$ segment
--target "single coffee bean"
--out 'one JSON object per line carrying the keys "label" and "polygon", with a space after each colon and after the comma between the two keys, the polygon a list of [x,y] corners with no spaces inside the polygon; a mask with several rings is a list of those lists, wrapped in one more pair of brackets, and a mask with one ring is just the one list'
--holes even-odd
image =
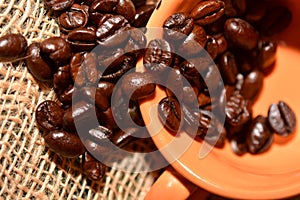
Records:
{"label": "single coffee bean", "polygon": [[39,104],[35,112],[36,120],[39,127],[40,128],[45,131],[50,131],[54,130],[61,129],[63,124],[63,119],[64,111],[56,102],[49,100],[47,100]]}
{"label": "single coffee bean", "polygon": [[223,54],[228,48],[228,44],[226,39],[223,33],[219,34],[215,35],[214,34],[213,39],[214,37],[218,45],[218,55]]}
{"label": "single coffee bean", "polygon": [[89,51],[95,48],[96,46],[96,32],[88,28],[83,28],[83,27],[81,28],[76,28],[69,32],[68,37],[67,35],[67,40],[71,46],[74,51]]}
{"label": "single coffee bean", "polygon": [[42,58],[41,53],[40,44],[38,43],[33,43],[27,48],[26,53],[26,65],[30,72],[33,76],[35,78],[39,81],[43,82],[47,82],[51,80],[53,77],[53,71],[50,65]]}
{"label": "single coffee bean", "polygon": [[136,9],[136,13],[134,19],[131,23],[132,26],[138,28],[142,27],[146,27],[147,24],[156,6],[154,4],[152,5],[144,5]]}
{"label": "single coffee bean", "polygon": [[131,128],[125,128],[127,129],[117,131],[116,133],[112,135],[111,140],[113,143],[115,145],[120,148],[126,147],[128,145],[133,142],[135,142],[138,140],[143,140],[143,142],[147,142],[145,141],[150,140],[146,138],[150,137],[146,131],[141,131],[141,129],[137,128],[129,127]]}
{"label": "single coffee bean", "polygon": [[139,126],[144,127],[145,125],[141,112],[138,102],[139,101],[133,101],[131,100],[129,104],[129,107],[128,112],[133,122]]}
{"label": "single coffee bean", "polygon": [[294,111],[283,101],[279,101],[279,103],[277,104],[273,104],[269,107],[268,116],[268,121],[273,131],[277,134],[281,136],[287,136],[294,132],[294,131],[296,127],[296,117]]}
{"label": "single coffee bean", "polygon": [[58,97],[60,102],[66,107],[71,106],[74,94],[76,96],[77,91],[76,87],[73,86],[75,85],[71,85]]}
{"label": "single coffee bean", "polygon": [[264,74],[257,70],[254,70],[246,76],[241,89],[241,96],[242,94],[244,98],[253,101],[258,97],[263,86]]}
{"label": "single coffee bean", "polygon": [[53,80],[54,89],[57,94],[61,94],[72,84],[72,80],[70,72],[70,66],[68,65],[63,66],[59,67],[57,71],[54,75]]}
{"label": "single coffee bean", "polygon": [[104,96],[108,99],[110,99],[112,95],[114,88],[115,84],[110,82],[100,80],[97,86],[97,90]]}
{"label": "single coffee bean", "polygon": [[207,42],[205,46],[205,49],[210,56],[212,60],[213,58],[213,60],[217,57],[219,50],[219,46],[217,40],[215,38],[211,36],[207,36]]}
{"label": "single coffee bean", "polygon": [[100,21],[96,32],[96,36],[99,44],[104,47],[113,47],[122,44],[127,38],[129,34],[129,32],[125,30],[130,26],[128,22],[123,16],[119,15],[104,14]]}
{"label": "single coffee bean", "polygon": [[190,34],[193,29],[194,22],[192,18],[190,17],[185,13],[180,12],[172,15],[166,19],[163,25],[164,31],[164,36],[166,39],[175,40],[181,40],[185,38],[186,36]]}
{"label": "single coffee bean", "polygon": [[118,0],[118,3],[116,7],[116,13],[119,15],[121,15],[130,22],[133,21],[136,13],[135,7],[132,1],[130,0]]}
{"label": "single coffee bean", "polygon": [[180,105],[176,98],[170,96],[162,99],[159,103],[158,109],[159,117],[162,122],[167,129],[175,133],[179,130],[180,126],[181,118],[181,110]]}
{"label": "single coffee bean", "polygon": [[85,139],[88,139],[92,141],[97,143],[99,145],[103,147],[109,147],[109,143],[110,143],[109,139],[112,137],[113,133],[114,132],[110,129],[104,126],[103,126],[100,125],[95,128],[93,128],[89,130],[87,135],[84,135]]}
{"label": "single coffee bean", "polygon": [[195,79],[199,79],[201,78],[201,74],[199,73],[203,73],[208,70],[208,67],[212,64],[212,60],[207,56],[196,56],[194,57],[184,61],[180,66],[181,73],[188,79],[190,80]]}
{"label": "single coffee bean", "polygon": [[258,33],[254,28],[254,27],[244,20],[239,18],[231,18],[227,20],[226,21],[224,27],[224,32],[227,40],[232,43],[235,47],[243,49],[248,50],[254,49],[257,46],[259,34]]}
{"label": "single coffee bean", "polygon": [[242,15],[245,13],[247,6],[247,0],[224,0],[225,4],[225,9],[224,14],[229,17],[234,17]]}
{"label": "single coffee bean", "polygon": [[246,139],[246,134],[242,135],[244,136],[239,137],[235,137],[231,139],[230,138],[230,143],[232,151],[236,154],[240,156],[246,153],[248,150]]}
{"label": "single coffee bean", "polygon": [[103,72],[106,70],[111,70],[119,67],[119,66],[123,61],[126,57],[125,55],[126,53],[123,48],[113,48],[112,50],[103,52],[99,55],[98,56],[98,61],[101,68],[100,70]]}
{"label": "single coffee bean", "polygon": [[70,46],[63,38],[59,37],[51,37],[47,39],[46,39],[40,43],[41,52],[48,57],[57,65],[62,65],[68,63],[72,55],[72,51]]}
{"label": "single coffee bean", "polygon": [[274,64],[276,60],[277,44],[277,42],[273,41],[259,41],[258,46],[258,62],[259,68],[261,71],[265,71],[266,70]]}
{"label": "single coffee bean", "polygon": [[111,107],[109,107],[104,111],[100,111],[102,110],[97,111],[97,113],[96,113],[99,123],[104,126],[111,129],[111,130],[115,130],[119,128],[116,122],[113,114],[112,111]]}
{"label": "single coffee bean", "polygon": [[81,141],[81,140],[77,134],[72,133],[61,130],[55,130],[49,132],[44,135],[43,136],[44,139],[46,144],[50,149],[52,151],[64,157],[69,158],[73,158],[78,156],[84,153],[85,152],[85,148]]}
{"label": "single coffee bean", "polygon": [[236,82],[236,77],[238,73],[238,69],[236,60],[234,54],[228,51],[226,52],[220,56],[220,66],[222,77],[225,83],[229,85],[234,85]]}
{"label": "single coffee bean", "polygon": [[260,115],[258,115],[252,122],[250,126],[249,131],[247,134],[247,143],[248,149],[250,153],[255,154],[260,153],[265,151],[271,146],[273,139],[273,135],[268,125],[267,119],[264,117]]}
{"label": "single coffee bean", "polygon": [[263,35],[268,36],[272,36],[276,34],[281,32],[288,27],[292,20],[292,14],[290,10],[286,7],[282,6],[273,6],[275,7],[270,7],[266,14],[263,18],[260,24],[260,30]]}
{"label": "single coffee bean", "polygon": [[153,78],[151,74],[149,73],[145,73],[135,72],[133,73],[127,74],[123,76],[122,83],[122,87],[123,93],[133,100],[140,100],[148,97],[154,94],[155,89],[157,85],[153,82]]}
{"label": "single coffee bean", "polygon": [[145,35],[142,31],[141,29],[131,28],[127,30],[129,31],[129,37],[127,41],[125,41],[126,44],[124,49],[126,53],[133,54],[138,57],[139,55],[143,53],[145,48],[147,44],[147,39]]}
{"label": "single coffee bean", "polygon": [[19,34],[7,34],[1,37],[0,38],[0,62],[8,62],[13,61],[16,59],[21,58],[25,54],[27,46],[27,41],[25,37],[23,35]]}
{"label": "single coffee bean", "polygon": [[106,170],[107,167],[103,164],[97,160],[93,157],[92,156],[92,155],[87,152],[84,153],[82,168],[85,175],[90,179],[94,181],[98,181],[102,179],[104,177]]}
{"label": "single coffee bean", "polygon": [[80,89],[80,91],[90,102],[95,104],[99,109],[105,111],[109,106],[109,99],[103,95],[102,95],[101,91],[96,89],[96,87],[92,87],[91,86],[87,87],[84,87]]}
{"label": "single coffee bean", "polygon": [[196,24],[201,25],[206,25],[214,22],[220,18],[224,13],[225,9],[225,4],[223,1],[217,0],[208,0],[206,1],[201,1],[191,10],[190,15],[194,20]]}
{"label": "single coffee bean", "polygon": [[88,13],[85,9],[83,5],[75,4],[73,4],[71,8],[68,10],[62,13],[58,18],[58,22],[60,26],[60,30],[64,32],[68,32],[76,28],[83,27],[84,27],[87,25],[88,21]]}
{"label": "single coffee bean", "polygon": [[56,11],[56,12],[66,10],[72,6],[74,2],[74,0],[45,0],[44,2],[47,7],[51,10]]}
{"label": "single coffee bean", "polygon": [[170,67],[172,63],[174,58],[170,44],[165,40],[163,39],[154,39],[156,40],[151,40],[148,45],[146,51],[144,55],[144,59],[143,60],[145,68],[149,70],[154,73],[156,77],[159,73],[159,75],[169,67]]}

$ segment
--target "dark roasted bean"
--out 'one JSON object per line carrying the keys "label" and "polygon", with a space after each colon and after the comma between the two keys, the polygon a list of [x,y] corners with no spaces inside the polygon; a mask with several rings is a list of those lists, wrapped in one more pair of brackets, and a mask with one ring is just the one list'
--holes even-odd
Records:
{"label": "dark roasted bean", "polygon": [[132,26],[138,28],[142,27],[146,27],[147,24],[156,6],[154,5],[145,5],[140,7],[139,6],[136,10],[136,13],[134,19],[131,23]]}
{"label": "dark roasted bean", "polygon": [[268,116],[268,121],[273,131],[279,135],[283,136],[287,136],[294,132],[294,131],[296,127],[296,117],[294,112],[285,102],[281,101],[280,100],[278,104],[273,104],[269,107]]}
{"label": "dark roasted bean", "polygon": [[60,26],[60,30],[61,30],[64,32],[68,32],[76,28],[83,27],[85,27],[88,22],[88,13],[85,9],[83,5],[75,4],[73,4],[71,8],[63,13],[58,17],[58,22]]}
{"label": "dark roasted bean", "polygon": [[191,17],[194,18],[195,23],[199,25],[206,25],[214,22],[220,18],[224,13],[225,4],[223,1],[217,0],[208,0],[206,1],[200,1],[192,10],[190,14]]}
{"label": "dark roasted bean", "polygon": [[258,115],[252,122],[250,126],[249,131],[247,134],[247,144],[249,152],[253,154],[260,153],[265,151],[269,148],[272,143],[273,139],[273,135],[268,125],[267,119],[264,117],[260,115]]}
{"label": "dark roasted bean", "polygon": [[225,4],[225,10],[224,14],[228,16],[229,17],[234,17],[239,16],[245,13],[247,5],[246,6],[246,1],[248,0],[224,0]]}
{"label": "dark roasted bean", "polygon": [[98,61],[101,68],[103,68],[102,72],[104,72],[107,68],[107,70],[112,69],[120,67],[119,66],[126,57],[126,56],[123,55],[126,53],[123,48],[115,48],[110,51],[107,51],[99,55],[98,56]]}
{"label": "dark roasted bean", "polygon": [[78,156],[84,153],[85,151],[84,145],[82,144],[81,140],[77,134],[71,133],[61,130],[55,130],[49,132],[44,135],[43,136],[44,139],[47,146],[54,152],[67,158],[73,158]]}
{"label": "dark roasted bean", "polygon": [[154,94],[155,89],[157,85],[153,82],[153,78],[151,74],[146,72],[145,73],[137,72],[136,72],[128,74],[124,75],[123,79],[122,80],[122,87],[123,93],[133,100],[138,100],[146,98]]}
{"label": "dark roasted bean", "polygon": [[134,54],[137,56],[138,56],[142,53],[143,53],[147,43],[147,39],[145,35],[141,30],[141,29],[132,28],[127,30],[129,31],[129,36],[128,41],[126,41],[125,49],[124,47],[126,53],[129,53]]}
{"label": "dark roasted bean", "polygon": [[38,106],[35,113],[37,123],[39,127],[40,128],[45,131],[50,131],[62,128],[63,123],[63,119],[64,111],[56,102],[48,100],[46,100],[38,105]]}
{"label": "dark roasted bean", "polygon": [[156,40],[151,40],[148,45],[146,51],[144,55],[144,59],[143,60],[145,68],[157,75],[164,71],[169,67],[171,67],[172,62],[174,57],[172,53],[172,50],[170,45],[166,40],[162,39],[154,39]]}
{"label": "dark roasted bean", "polygon": [[241,93],[245,99],[250,99],[248,100],[254,101],[258,96],[263,86],[263,82],[264,76],[260,71],[254,70],[245,77],[241,90]]}
{"label": "dark roasted bean", "polygon": [[206,46],[205,44],[205,49],[210,56],[213,60],[217,57],[219,50],[219,46],[217,41],[214,37],[210,36],[208,36]]}
{"label": "dark roasted bean", "polygon": [[164,36],[166,39],[175,40],[179,40],[183,39],[188,35],[190,34],[193,29],[194,22],[192,18],[190,17],[185,13],[179,12],[181,13],[176,13],[172,15],[166,19],[163,25],[164,31]]}
{"label": "dark roasted bean", "polygon": [[275,7],[270,7],[266,14],[262,20],[260,26],[260,30],[263,35],[267,36],[271,36],[281,32],[286,28],[288,27],[292,20],[292,15],[291,11],[287,8],[283,6],[273,6]]}
{"label": "dark roasted bean", "polygon": [[72,84],[72,80],[70,70],[70,66],[68,65],[64,65],[66,66],[59,67],[57,72],[54,74],[53,83],[55,91],[57,94],[61,94]]}
{"label": "dark roasted bean", "polygon": [[115,84],[110,82],[100,80],[97,86],[97,90],[108,99],[110,99],[112,95],[114,88]]}
{"label": "dark roasted bean", "polygon": [[229,85],[234,85],[236,82],[236,77],[238,73],[238,69],[236,60],[234,54],[228,51],[226,52],[220,56],[220,66],[222,77],[225,83]]}
{"label": "dark roasted bean", "polygon": [[51,37],[47,39],[46,39],[40,43],[40,48],[42,53],[51,59],[52,63],[53,61],[57,66],[62,65],[68,63],[72,55],[71,47],[70,46],[63,38],[59,37]]}
{"label": "dark roasted bean", "polygon": [[129,34],[129,33],[126,28],[130,26],[128,22],[123,16],[119,15],[117,15],[105,14],[100,20],[96,33],[96,35],[98,42],[101,46],[108,47],[113,47],[119,45],[124,42],[127,38]]}
{"label": "dark roasted bean", "polygon": [[224,33],[226,37],[227,40],[231,42],[234,46],[242,49],[249,50],[253,49],[257,46],[259,34],[258,33],[254,28],[254,27],[244,20],[239,18],[230,18],[225,22],[224,29]]}
{"label": "dark roasted bean", "polygon": [[105,96],[98,90],[94,87],[89,86],[91,87],[85,87],[81,88],[80,92],[89,99],[90,102],[95,104],[99,109],[104,111],[105,110],[109,107],[109,103],[107,97]]}
{"label": "dark roasted bean", "polygon": [[277,43],[274,41],[259,41],[258,46],[258,61],[259,69],[263,71],[264,71],[270,67],[275,63],[276,59]]}
{"label": "dark roasted bean", "polygon": [[166,94],[169,96],[174,96],[178,99],[177,100],[181,102],[182,101],[184,96],[183,93],[183,84],[184,84],[183,80],[183,76],[180,71],[181,70],[176,67],[175,67],[169,72],[165,86]]}
{"label": "dark roasted bean", "polygon": [[74,51],[89,51],[93,49],[96,45],[96,32],[88,28],[76,28],[69,32],[67,39],[71,46]]}
{"label": "dark roasted bean", "polygon": [[51,10],[56,11],[61,11],[65,10],[69,8],[73,5],[74,1],[75,0],[45,0],[44,2],[47,7]]}
{"label": "dark roasted bean", "polygon": [[158,110],[160,120],[161,120],[165,127],[171,131],[176,133],[179,129],[180,128],[181,116],[181,110],[179,102],[173,97],[171,96],[163,98],[159,103]]}
{"label": "dark roasted bean", "polygon": [[70,85],[63,93],[59,95],[59,101],[65,106],[70,106],[72,103],[73,95],[75,95],[77,91],[76,87],[75,87],[72,85]]}
{"label": "dark roasted bean", "polygon": [[218,53],[219,55],[224,53],[228,48],[228,44],[226,39],[223,33],[219,34],[215,35],[214,34],[213,39],[214,37],[218,45]]}
{"label": "dark roasted bean", "polygon": [[114,115],[112,112],[112,110],[110,106],[109,108],[104,111],[101,111],[96,113],[98,118],[98,120],[100,124],[106,126],[104,127],[109,127],[111,129],[117,129],[118,127],[118,126],[115,120]]}
{"label": "dark roasted bean", "polygon": [[120,130],[115,133],[111,138],[111,140],[117,147],[121,148],[125,147],[130,144],[130,143],[135,142],[140,139],[144,142],[148,139],[144,139],[148,137],[149,137],[148,133],[144,131],[140,131],[142,130],[138,128],[127,128],[124,130]]}
{"label": "dark roasted bean", "polygon": [[87,152],[85,152],[83,159],[82,170],[83,168],[83,174],[84,172],[87,176],[89,178],[94,181],[98,181],[102,179],[104,177],[106,170],[107,167],[103,164],[94,158]]}
{"label": "dark roasted bean", "polygon": [[145,126],[145,124],[142,116],[141,111],[139,107],[138,101],[130,101],[129,106],[128,112],[130,116],[134,123],[138,125],[139,126],[143,126],[141,127]]}
{"label": "dark roasted bean", "polygon": [[38,43],[33,43],[27,48],[26,55],[26,65],[33,77],[42,82],[49,81],[53,78],[53,72],[49,64],[43,59],[41,55],[40,44]]}
{"label": "dark roasted bean", "polygon": [[246,134],[244,134],[245,136],[243,137],[235,137],[230,140],[231,148],[235,154],[240,155],[240,156],[246,153],[248,149],[247,145],[246,140]]}
{"label": "dark roasted bean", "polygon": [[20,58],[25,55],[26,50],[27,46],[27,41],[25,37],[23,35],[19,34],[7,34],[1,37],[0,38],[0,62],[6,62],[13,61],[16,59]]}
{"label": "dark roasted bean", "polygon": [[116,7],[116,13],[119,15],[121,15],[130,22],[133,21],[134,18],[136,13],[135,7],[131,0],[118,0],[118,3]]}
{"label": "dark roasted bean", "polygon": [[207,56],[197,56],[195,57],[190,59],[183,62],[180,67],[181,73],[188,79],[200,79],[201,75],[200,73],[207,71],[208,67],[212,64],[211,61],[211,59]]}

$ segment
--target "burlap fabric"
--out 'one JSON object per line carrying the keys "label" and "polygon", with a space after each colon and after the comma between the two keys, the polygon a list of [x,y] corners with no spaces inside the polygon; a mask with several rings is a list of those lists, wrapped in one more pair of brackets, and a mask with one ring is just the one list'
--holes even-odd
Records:
{"label": "burlap fabric", "polygon": [[[120,171],[113,167],[108,170],[103,180],[99,182],[91,182],[82,175],[80,164],[80,159],[73,159],[73,160],[62,158],[51,152],[45,147],[44,142],[36,126],[34,112],[37,105],[41,102],[47,99],[55,99],[54,92],[38,84],[28,72],[23,61],[11,63],[0,63],[0,199],[118,199],[143,199],[158,173],[157,172],[145,173],[133,173]],[[29,44],[35,41],[40,41],[45,38],[52,36],[59,35],[58,25],[44,7],[42,0],[0,0],[0,34],[1,36],[7,33],[22,33],[28,40]],[[141,169],[147,169],[150,163],[143,157],[134,157],[137,164],[132,165],[130,160],[124,159],[119,165],[127,166],[129,171],[133,171]]]}

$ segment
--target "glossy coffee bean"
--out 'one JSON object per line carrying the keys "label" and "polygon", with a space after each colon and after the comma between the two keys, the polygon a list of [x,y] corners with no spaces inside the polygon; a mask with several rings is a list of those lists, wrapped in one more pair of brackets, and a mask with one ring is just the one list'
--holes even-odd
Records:
{"label": "glossy coffee bean", "polygon": [[54,89],[57,94],[61,94],[72,84],[72,80],[70,70],[70,66],[68,65],[64,65],[66,66],[59,67],[57,71],[54,75],[53,77],[53,81]]}
{"label": "glossy coffee bean", "polygon": [[44,135],[43,136],[44,139],[46,144],[50,149],[52,151],[64,157],[69,158],[73,158],[78,156],[84,153],[85,151],[84,145],[82,144],[81,140],[77,134],[72,133],[61,130],[55,130],[49,132]]}
{"label": "glossy coffee bean", "polygon": [[190,17],[185,13],[179,12],[181,13],[176,13],[170,16],[164,21],[163,28],[165,29],[164,32],[164,36],[166,39],[175,40],[180,40],[184,38],[191,33],[194,23],[193,19]]}
{"label": "glossy coffee bean", "polygon": [[90,29],[86,28],[81,27],[83,28],[78,28],[74,29],[68,33],[67,40],[71,46],[73,50],[77,52],[80,51],[89,51],[96,47],[96,32]]}
{"label": "glossy coffee bean", "polygon": [[135,7],[132,1],[130,0],[118,0],[118,4],[117,4],[115,12],[119,15],[121,15],[130,22],[134,19],[136,12]]}
{"label": "glossy coffee bean", "polygon": [[231,139],[230,138],[230,142],[231,148],[232,150],[235,154],[240,156],[245,154],[248,150],[247,142],[246,141],[246,134],[244,134],[245,136],[239,137],[235,137]]}
{"label": "glossy coffee bean", "polygon": [[224,27],[224,32],[227,40],[232,43],[232,45],[238,48],[249,50],[253,49],[257,46],[259,34],[258,33],[251,24],[244,20],[239,18],[231,18],[227,20],[226,21]]}
{"label": "glossy coffee bean", "polygon": [[53,71],[50,65],[42,58],[41,53],[40,44],[38,43],[33,43],[27,48],[26,53],[26,65],[30,72],[33,76],[35,78],[39,81],[44,82],[50,81],[53,77]]}
{"label": "glossy coffee bean", "polygon": [[132,29],[128,29],[129,33],[129,37],[127,41],[124,42],[126,43],[124,49],[126,53],[132,54],[138,56],[143,53],[145,48],[147,44],[147,39],[145,35],[142,31],[141,29],[131,28]]}
{"label": "glossy coffee bean", "polygon": [[103,164],[94,158],[90,153],[86,152],[84,154],[82,166],[83,173],[90,179],[94,181],[98,181],[102,179],[104,177],[106,170],[107,167]]}
{"label": "glossy coffee bean", "polygon": [[273,131],[277,134],[281,136],[287,136],[294,132],[296,127],[296,117],[294,111],[283,101],[279,101],[279,103],[277,104],[273,104],[269,107],[268,116],[268,121]]}
{"label": "glossy coffee bean", "polygon": [[61,30],[64,32],[68,32],[76,28],[83,27],[85,27],[88,22],[88,13],[85,9],[84,6],[77,4],[73,4],[71,8],[63,13],[58,17],[58,22],[60,26],[60,30]]}
{"label": "glossy coffee bean", "polygon": [[154,4],[152,5],[144,5],[136,9],[136,13],[134,17],[134,19],[131,23],[132,26],[138,28],[142,27],[146,27],[147,24],[156,6]]}
{"label": "glossy coffee bean", "polygon": [[97,91],[98,89],[100,93],[108,99],[110,99],[112,95],[114,88],[115,84],[110,82],[100,80],[97,86]]}
{"label": "glossy coffee bean", "polygon": [[263,73],[257,70],[254,70],[245,77],[241,90],[241,96],[242,94],[244,98],[247,99],[254,101],[258,96],[263,86],[263,83],[264,77]]}
{"label": "glossy coffee bean", "polygon": [[72,6],[74,2],[74,0],[45,0],[44,2],[47,7],[51,10],[56,11],[56,12],[66,10]]}
{"label": "glossy coffee bean", "polygon": [[214,60],[217,56],[219,52],[219,48],[218,41],[212,36],[207,36],[207,42],[205,46],[205,49],[210,56],[212,60],[213,59]]}
{"label": "glossy coffee bean", "polygon": [[217,0],[208,0],[206,1],[200,1],[191,11],[190,15],[194,20],[196,24],[201,25],[206,25],[214,22],[220,18],[224,13],[225,9],[225,4],[223,1]]}
{"label": "glossy coffee bean", "polygon": [[215,35],[214,34],[213,39],[214,37],[218,45],[218,55],[223,54],[228,48],[228,43],[223,33],[219,34]]}
{"label": "glossy coffee bean", "polygon": [[185,60],[185,61],[181,63],[180,68],[181,72],[186,78],[191,80],[194,79],[200,79],[201,75],[200,73],[204,73],[212,63],[211,64],[211,59],[207,56],[196,56],[194,57],[187,60],[189,61]]}
{"label": "glossy coffee bean", "polygon": [[72,51],[70,46],[63,38],[59,37],[51,37],[47,39],[46,39],[40,43],[40,48],[42,53],[48,57],[57,65],[62,65],[68,63],[72,55]]}
{"label": "glossy coffee bean", "polygon": [[97,87],[93,87],[89,86],[88,87],[84,87],[80,89],[80,91],[90,102],[90,103],[94,104],[101,110],[105,111],[109,106],[109,99],[103,95],[100,91],[95,88]]}
{"label": "glossy coffee bean", "polygon": [[184,78],[180,71],[180,69],[176,67],[175,67],[169,72],[165,86],[165,88],[167,96],[175,96],[180,102],[182,101],[184,96],[183,95],[183,78]]}
{"label": "glossy coffee bean", "polygon": [[35,115],[37,123],[39,127],[40,128],[45,131],[50,131],[54,130],[61,129],[63,124],[63,119],[64,111],[56,102],[49,100],[47,100],[39,104],[35,112]]}
{"label": "glossy coffee bean", "polygon": [[58,98],[59,98],[59,100],[63,105],[67,107],[71,105],[72,104],[73,96],[74,95],[76,95],[77,91],[76,87],[75,87],[72,85],[70,85],[63,93],[62,91],[62,95],[61,93]]}
{"label": "glossy coffee bean", "polygon": [[224,14],[229,17],[234,17],[239,16],[245,13],[247,6],[247,0],[224,0],[225,4],[225,10]]}
{"label": "glossy coffee bean", "polygon": [[25,54],[27,46],[27,41],[25,37],[23,35],[19,34],[7,34],[1,37],[0,38],[0,62],[8,62],[13,61],[16,59],[21,58]]}
{"label": "glossy coffee bean", "polygon": [[158,109],[159,117],[162,122],[167,129],[175,133],[179,130],[180,126],[181,118],[181,110],[180,105],[176,98],[170,96],[162,99],[159,103]]}
{"label": "glossy coffee bean", "polygon": [[274,64],[276,60],[277,44],[275,41],[259,41],[258,46],[258,61],[259,69],[262,71],[266,70]]}
{"label": "glossy coffee bean", "polygon": [[143,140],[143,142],[145,142],[150,139],[147,139],[147,135],[149,137],[148,133],[144,131],[140,131],[142,130],[138,128],[133,128],[129,127],[131,128],[125,128],[127,129],[117,131],[111,138],[111,140],[113,143],[115,145],[120,148],[126,147],[128,145],[133,142],[135,142],[138,140]]}
{"label": "glossy coffee bean", "polygon": [[147,73],[133,72],[135,73],[125,74],[122,80],[122,87],[123,93],[133,100],[140,100],[148,97],[154,94],[155,89],[156,85],[153,80],[153,76],[149,73]]}
{"label": "glossy coffee bean", "polygon": [[126,32],[126,27],[130,26],[128,22],[123,16],[119,15],[117,15],[105,14],[100,20],[96,33],[96,37],[98,41],[99,44],[104,47],[113,47],[119,45],[126,40],[129,34],[127,30]]}
{"label": "glossy coffee bean", "polygon": [[172,63],[174,58],[170,44],[165,40],[163,39],[154,39],[156,40],[151,40],[148,44],[146,51],[144,55],[144,59],[143,60],[145,68],[157,75],[161,73],[171,66]]}
{"label": "glossy coffee bean", "polygon": [[234,54],[228,51],[226,52],[220,56],[220,66],[222,77],[225,83],[229,85],[234,85],[236,82],[236,77],[238,73],[238,69],[236,59]]}
{"label": "glossy coffee bean", "polygon": [[247,134],[247,144],[249,152],[253,154],[260,153],[267,150],[271,145],[273,141],[273,135],[268,125],[267,119],[260,115],[253,119],[253,120],[250,126],[249,131]]}

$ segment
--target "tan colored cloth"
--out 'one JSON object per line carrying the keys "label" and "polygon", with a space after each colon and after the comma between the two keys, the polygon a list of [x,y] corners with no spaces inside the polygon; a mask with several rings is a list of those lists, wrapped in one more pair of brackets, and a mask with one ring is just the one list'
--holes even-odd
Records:
{"label": "tan colored cloth", "polygon": [[[15,63],[0,63],[0,180],[0,199],[95,199],[143,199],[147,191],[152,184],[157,173],[130,173],[119,171],[113,167],[108,170],[104,179],[100,182],[91,182],[84,177],[81,172],[80,159],[69,160],[60,157],[51,152],[44,146],[44,142],[36,126],[34,112],[37,104],[47,99],[55,99],[54,92],[39,86],[32,76],[28,73],[24,62],[19,62]],[[59,30],[56,22],[47,12],[43,5],[42,0],[0,0],[0,36],[9,33],[22,33],[28,40],[29,44],[35,41],[39,41],[50,36],[59,35]],[[143,168],[146,170],[149,164],[143,157],[135,157],[135,165],[131,164],[132,160],[124,160],[120,165],[128,166],[132,171]]]}

